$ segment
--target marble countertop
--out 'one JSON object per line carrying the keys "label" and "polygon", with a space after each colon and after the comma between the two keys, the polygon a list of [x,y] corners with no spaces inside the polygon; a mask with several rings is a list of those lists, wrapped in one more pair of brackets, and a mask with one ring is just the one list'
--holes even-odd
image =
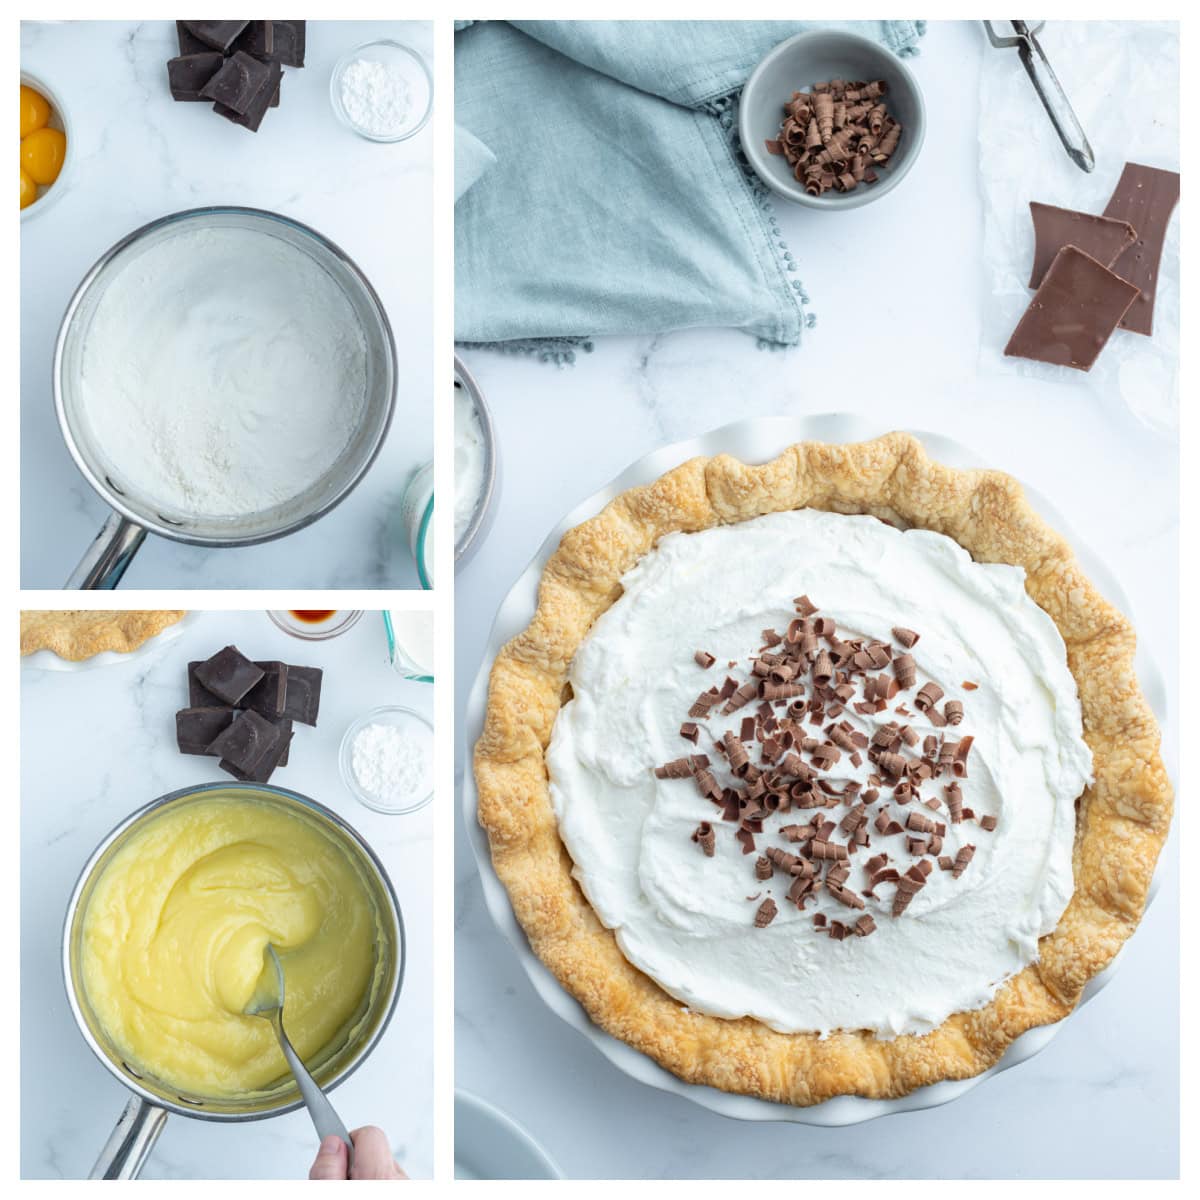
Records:
{"label": "marble countertop", "polygon": [[[911,62],[926,95],[929,125],[922,157],[905,184],[880,203],[836,215],[776,208],[819,321],[801,349],[768,353],[737,332],[713,331],[606,340],[566,369],[484,352],[464,355],[493,410],[501,447],[504,486],[494,527],[456,585],[456,710],[458,721],[501,599],[561,515],[650,449],[736,420],[763,415],[854,411],[883,425],[940,430],[1041,491],[1108,562],[1129,595],[1141,638],[1161,667],[1173,702],[1178,690],[1178,449],[1175,440],[1150,433],[1122,408],[1096,398],[1084,376],[1070,384],[980,373],[982,215],[977,189],[977,83],[983,45],[976,26],[931,24],[922,55]],[[1178,871],[1174,836],[1159,865],[1160,891],[1113,982],[1033,1060],[985,1082],[948,1109],[889,1117],[864,1130],[740,1124],[630,1080],[545,1008],[484,908],[473,858],[460,823],[456,833],[456,1083],[504,1108],[541,1141],[568,1176],[629,1178],[1172,1177],[1178,1173]],[[1167,762],[1174,774],[1176,744],[1168,726]]]}
{"label": "marble countertop", "polygon": [[[85,1178],[129,1095],[96,1059],[74,1026],[60,971],[61,927],[69,895],[83,864],[101,838],[132,810],[171,790],[226,778],[209,759],[180,755],[175,748],[173,713],[187,703],[186,664],[233,642],[255,659],[278,659],[325,669],[319,726],[297,726],[289,764],[272,779],[335,810],[365,837],[384,862],[399,898],[408,937],[406,978],[392,1022],[371,1056],[331,1096],[348,1128],[375,1123],[387,1131],[398,1159],[413,1178],[432,1175],[432,933],[431,926],[433,805],[409,816],[387,816],[367,810],[348,792],[339,775],[337,753],[342,734],[354,719],[382,703],[404,704],[433,718],[432,688],[402,679],[387,664],[385,634],[379,613],[367,612],[347,633],[323,643],[302,642],[278,630],[264,612],[190,613],[177,637],[166,633],[127,661],[71,672],[22,667],[21,950],[21,1174],[23,1178]],[[316,1150],[316,1138],[305,1111],[260,1121],[227,1126],[171,1116],[143,1175],[148,1178],[304,1178]]]}
{"label": "marble countertop", "polygon": [[432,456],[432,128],[398,144],[373,144],[340,125],[329,103],[329,78],[337,58],[358,44],[384,36],[412,45],[433,65],[432,25],[428,21],[308,22],[306,67],[286,70],[281,102],[254,135],[215,116],[207,105],[174,103],[167,89],[165,62],[178,52],[173,21],[21,23],[21,64],[60,91],[73,124],[75,162],[64,193],[51,209],[24,222],[21,232],[21,583],[26,588],[60,588],[108,515],[108,508],[79,474],[64,445],[54,413],[50,374],[54,342],[67,301],[85,272],[116,240],[166,213],[209,204],[237,204],[277,211],[309,224],[338,244],[358,263],[380,295],[393,327],[398,352],[399,386],[395,419],[380,457],[355,491],[336,510],[305,530],[275,542],[244,548],[209,550],[150,537],[130,567],[122,586],[152,588],[281,586],[330,588],[419,587],[414,564],[394,520],[401,494],[411,471]]}

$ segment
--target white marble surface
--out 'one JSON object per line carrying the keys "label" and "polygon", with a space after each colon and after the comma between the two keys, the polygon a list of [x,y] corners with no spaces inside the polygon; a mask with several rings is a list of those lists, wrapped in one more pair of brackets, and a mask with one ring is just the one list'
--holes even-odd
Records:
{"label": "white marble surface", "polygon": [[[68,1007],[60,969],[61,924],[78,872],[100,839],[128,813],[169,790],[226,778],[210,759],[180,755],[174,745],[174,712],[187,704],[186,665],[233,642],[254,659],[280,659],[325,669],[319,726],[297,726],[288,766],[279,770],[272,781],[310,796],[336,811],[364,836],[383,860],[399,897],[407,934],[407,974],[393,1019],[378,1046],[357,1072],[331,1094],[348,1128],[374,1123],[387,1131],[398,1159],[414,1178],[432,1174],[432,834],[436,802],[409,816],[385,816],[366,809],[348,792],[339,775],[337,753],[342,735],[354,718],[383,703],[403,704],[433,717],[432,687],[403,680],[387,665],[385,634],[379,613],[368,612],[344,635],[319,644],[300,641],[277,630],[263,611],[190,614],[178,638],[150,644],[132,660],[75,672],[22,668],[21,927],[21,1173],[24,1178],[85,1178],[129,1094],[98,1061],[78,1033]],[[171,1116],[144,1173],[151,1178],[304,1178],[317,1142],[306,1112],[234,1126]]]}
{"label": "white marble surface", "polygon": [[280,107],[269,111],[257,135],[222,120],[205,104],[172,102],[167,86],[165,61],[178,52],[173,21],[21,24],[21,64],[58,90],[73,124],[75,161],[66,191],[53,207],[21,225],[22,584],[26,587],[60,588],[107,515],[107,507],[78,473],[63,443],[54,412],[50,378],[53,348],[61,315],[80,278],[111,245],[136,228],[167,213],[208,204],[237,204],[277,211],[311,225],[352,256],[379,293],[394,330],[400,367],[397,411],[387,443],[367,476],[343,504],[314,525],[280,541],[247,548],[208,550],[149,537],[127,574],[123,587],[419,587],[414,565],[392,522],[408,474],[432,455],[431,387],[432,373],[432,131],[429,126],[404,143],[374,145],[339,124],[328,101],[331,70],[341,54],[368,40],[388,36],[418,49],[432,65],[432,25],[428,21],[309,22],[305,69],[285,69]]}
{"label": "white marble surface", "polygon": [[[941,430],[1042,491],[1110,563],[1130,597],[1141,636],[1162,667],[1173,702],[1178,686],[1178,460],[1176,443],[1144,431],[1122,408],[1096,401],[1083,377],[1071,384],[978,375],[982,278],[975,105],[982,40],[974,25],[932,25],[914,69],[925,92],[930,122],[923,155],[904,186],[874,206],[832,215],[777,209],[819,321],[802,350],[770,353],[734,331],[608,340],[567,370],[481,352],[465,357],[493,408],[501,442],[505,478],[496,525],[456,585],[456,714],[460,717],[496,607],[561,514],[649,450],[739,418],[848,409],[890,425]],[[484,909],[473,860],[459,825],[456,848],[456,1082],[505,1108],[535,1134],[571,1177],[1170,1177],[1178,1172],[1178,900],[1176,847],[1170,843],[1158,869],[1163,890],[1131,943],[1117,978],[1033,1060],[986,1082],[951,1108],[890,1117],[861,1130],[739,1124],[631,1081],[545,1009]]]}

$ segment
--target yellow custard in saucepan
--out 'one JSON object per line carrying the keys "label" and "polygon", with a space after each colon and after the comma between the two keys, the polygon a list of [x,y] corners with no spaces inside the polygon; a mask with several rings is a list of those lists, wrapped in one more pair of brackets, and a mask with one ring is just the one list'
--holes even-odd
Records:
{"label": "yellow custard in saucepan", "polygon": [[281,955],[286,983],[284,1026],[298,1054],[309,1063],[360,1019],[382,969],[375,950],[380,928],[379,913],[357,865],[315,819],[267,802],[230,796],[214,796],[168,806],[133,833],[105,867],[88,902],[82,926],[82,977],[87,999],[108,1036],[131,1065],[184,1092],[219,1097],[262,1090],[288,1070],[268,1020],[242,1015],[262,971],[264,948],[269,941]]}

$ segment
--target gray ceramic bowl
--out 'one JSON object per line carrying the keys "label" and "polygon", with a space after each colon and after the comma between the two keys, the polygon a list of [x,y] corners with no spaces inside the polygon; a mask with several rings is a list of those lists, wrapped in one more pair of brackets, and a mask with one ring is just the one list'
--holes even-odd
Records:
{"label": "gray ceramic bowl", "polygon": [[[751,74],[742,92],[739,108],[739,132],[744,152],[758,176],[776,194],[812,209],[856,208],[876,200],[896,188],[918,157],[924,137],[925,120],[923,99],[915,79],[899,57],[869,38],[838,31],[816,31],[795,36],[772,49]],[[886,108],[902,124],[902,134],[896,151],[873,185],[860,186],[847,193],[832,191],[811,197],[795,179],[784,157],[768,153],[765,142],[778,136],[785,102],[796,92],[835,78],[867,81],[880,78],[887,82]]]}

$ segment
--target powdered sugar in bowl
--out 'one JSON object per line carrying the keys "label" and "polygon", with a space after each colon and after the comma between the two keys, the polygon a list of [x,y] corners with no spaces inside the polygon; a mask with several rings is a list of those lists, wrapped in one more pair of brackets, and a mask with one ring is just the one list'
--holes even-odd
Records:
{"label": "powdered sugar in bowl", "polygon": [[339,767],[344,783],[360,802],[377,812],[400,815],[417,811],[429,803],[433,794],[433,728],[427,717],[402,706],[383,706],[366,713],[351,724],[343,737],[339,752]]}
{"label": "powdered sugar in bowl", "polygon": [[388,38],[363,44],[349,51],[336,64],[330,82],[331,103],[336,116],[350,129],[367,140],[386,143],[402,141],[414,135],[428,122],[432,107],[433,85],[431,73],[423,57],[410,47]]}

